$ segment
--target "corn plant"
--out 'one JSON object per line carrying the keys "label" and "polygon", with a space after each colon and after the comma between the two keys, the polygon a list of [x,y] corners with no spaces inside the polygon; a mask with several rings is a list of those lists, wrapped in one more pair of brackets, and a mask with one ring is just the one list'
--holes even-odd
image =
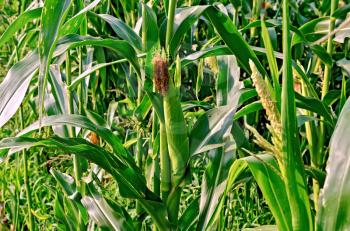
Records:
{"label": "corn plant", "polygon": [[0,190],[0,230],[42,229],[65,230],[332,230],[350,230],[350,160],[348,152],[349,114],[348,86],[349,64],[349,4],[345,1],[252,0],[248,1],[154,0],[134,1],[84,0],[4,1],[0,2],[0,16],[4,23],[0,28],[0,139]]}

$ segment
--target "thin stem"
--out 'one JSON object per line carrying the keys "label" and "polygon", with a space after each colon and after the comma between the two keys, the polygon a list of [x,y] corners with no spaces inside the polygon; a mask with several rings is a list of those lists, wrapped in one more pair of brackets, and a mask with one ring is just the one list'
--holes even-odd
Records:
{"label": "thin stem", "polygon": [[[74,174],[76,183],[79,189],[80,185],[80,180],[82,175],[81,170],[79,163],[79,161],[76,155],[74,155],[73,158]],[[66,82],[68,86],[71,85],[72,80],[71,73],[71,67],[70,52],[69,49],[66,53]],[[74,104],[73,93],[68,87],[67,91],[68,103],[68,113],[70,114],[74,114]],[[74,127],[69,127],[69,133],[70,137],[74,137],[76,136]]]}
{"label": "thin stem", "polygon": [[169,47],[173,32],[174,20],[176,5],[177,1],[175,0],[170,0],[168,13],[167,22],[166,39],[166,48],[168,51]]}
{"label": "thin stem", "polygon": [[[25,187],[27,200],[28,218],[28,229],[32,231],[33,229],[34,231],[34,219],[31,210],[32,206],[31,189],[29,181],[28,171],[29,167],[28,162],[26,150],[24,150],[22,151],[23,159],[23,174]],[[21,127],[22,131],[24,128],[23,113],[23,109],[21,106],[20,111],[20,119]]]}
{"label": "thin stem", "polygon": [[170,160],[168,152],[168,147],[166,134],[165,125],[162,123],[160,123],[160,152],[161,172],[161,186],[162,200],[165,201],[167,200],[171,186],[171,169]]}
{"label": "thin stem", "polygon": [[[323,84],[322,87],[322,100],[328,92],[329,88],[329,84],[331,76],[331,72],[332,66],[330,65],[326,65],[325,67]],[[330,35],[333,31],[335,26],[335,20],[337,20],[333,17],[332,16],[337,7],[338,3],[338,0],[332,0],[331,3],[331,10],[330,15],[331,13],[330,20],[329,29],[329,33]],[[332,55],[333,51],[333,36],[329,36],[331,37],[328,37],[327,46],[327,53],[331,55]]]}
{"label": "thin stem", "polygon": [[[320,125],[320,133],[318,149],[319,149],[318,156],[316,164],[318,168],[322,166],[324,161],[323,155],[325,138],[325,124],[321,122]],[[322,94],[321,99],[323,99],[327,94],[329,90],[330,81],[331,79],[331,75],[332,65],[325,65],[325,67],[322,86]],[[330,22],[329,27],[329,34],[332,34],[335,26],[335,21],[336,19],[332,16],[337,7],[338,3],[338,0],[331,0]],[[327,53],[331,56],[332,56],[333,50],[333,36],[329,36],[328,38],[327,45]],[[321,118],[322,122],[323,118]]]}
{"label": "thin stem", "polygon": [[[154,170],[153,181],[153,190],[156,195],[160,196],[160,169],[159,156],[157,152],[156,155],[153,159]],[[152,152],[154,152],[156,144],[156,140],[157,132],[159,129],[158,117],[157,116],[154,110],[152,113],[153,120],[152,121],[152,134],[151,138],[152,142],[150,142],[150,145],[153,145],[152,150]]]}
{"label": "thin stem", "polygon": [[20,192],[21,183],[20,180],[20,154],[19,151],[16,155],[16,181],[15,188],[16,206],[15,204],[14,226],[17,230],[18,228],[18,224],[19,210]]}

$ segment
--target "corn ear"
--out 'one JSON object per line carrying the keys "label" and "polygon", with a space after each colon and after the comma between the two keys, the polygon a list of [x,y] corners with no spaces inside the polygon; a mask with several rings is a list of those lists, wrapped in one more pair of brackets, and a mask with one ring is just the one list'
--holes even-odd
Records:
{"label": "corn ear", "polygon": [[159,55],[156,55],[153,61],[154,69],[154,77],[156,89],[163,97],[164,119],[168,147],[168,151],[171,164],[172,182],[172,186],[174,187],[178,186],[185,176],[186,168],[189,157],[189,142],[186,125],[180,102],[179,101],[177,92],[173,82],[173,81],[169,79],[167,60]]}
{"label": "corn ear", "polygon": [[164,96],[164,102],[163,100],[164,110],[165,124],[167,137],[169,156],[171,161],[172,169],[172,182],[174,186],[178,185],[184,177],[186,170],[187,162],[189,158],[189,141],[187,132],[187,128],[185,122],[183,112],[174,87],[172,81],[169,81],[168,90]]}

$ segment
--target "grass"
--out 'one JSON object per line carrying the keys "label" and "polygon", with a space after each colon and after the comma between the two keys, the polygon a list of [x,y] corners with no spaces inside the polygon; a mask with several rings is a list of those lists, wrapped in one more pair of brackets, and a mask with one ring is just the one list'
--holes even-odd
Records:
{"label": "grass", "polygon": [[0,54],[0,230],[266,230],[346,230],[350,229],[349,152],[346,136],[349,132],[349,73],[348,2],[340,0],[325,1],[265,0],[236,1],[168,0],[133,1],[83,0],[45,1],[43,6],[29,0],[2,0],[0,6]]}

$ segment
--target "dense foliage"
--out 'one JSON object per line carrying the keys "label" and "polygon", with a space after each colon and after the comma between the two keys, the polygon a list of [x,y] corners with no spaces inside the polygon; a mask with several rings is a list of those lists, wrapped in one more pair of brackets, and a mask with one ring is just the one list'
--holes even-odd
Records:
{"label": "dense foliage", "polygon": [[350,230],[350,127],[349,74],[350,2],[343,0],[224,0],[220,1],[202,0],[44,0],[0,0],[0,158],[0,230],[282,230]]}

